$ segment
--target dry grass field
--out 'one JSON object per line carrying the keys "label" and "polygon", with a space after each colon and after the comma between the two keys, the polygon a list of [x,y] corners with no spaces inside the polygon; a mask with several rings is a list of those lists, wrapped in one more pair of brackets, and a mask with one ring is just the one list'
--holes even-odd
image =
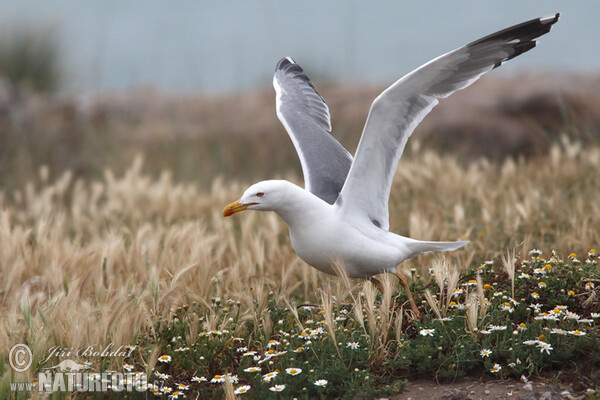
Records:
{"label": "dry grass field", "polygon": [[[33,172],[24,178],[19,170],[4,169],[5,184],[0,192],[0,326],[0,392],[7,393],[9,383],[16,378],[7,361],[7,350],[16,342],[28,343],[33,350],[35,367],[53,346],[80,348],[90,345],[134,345],[141,340],[149,344],[149,353],[131,361],[151,372],[165,344],[156,328],[174,319],[182,306],[196,304],[203,318],[187,325],[188,333],[225,329],[240,336],[253,329],[262,329],[267,337],[276,328],[265,312],[270,297],[283,308],[311,302],[329,307],[332,298],[375,294],[370,283],[327,276],[307,266],[293,253],[284,223],[271,213],[248,212],[225,220],[222,216],[223,206],[238,198],[247,185],[264,178],[256,174],[251,181],[245,172],[237,180],[230,172],[245,165],[227,165],[225,176],[217,177],[209,184],[174,177],[168,170],[156,172],[165,161],[139,155],[124,170],[107,162],[99,173],[86,174],[77,169],[38,165],[21,156],[20,162]],[[600,244],[600,148],[565,136],[534,157],[491,162],[482,159],[466,162],[453,155],[426,150],[422,138],[416,137],[399,166],[390,199],[391,229],[397,233],[425,240],[471,240],[466,248],[448,254],[421,256],[403,263],[406,269],[414,268],[425,277],[429,267],[442,262],[461,269],[478,265],[487,260],[499,261],[511,251],[523,260],[532,247],[565,255],[571,253],[584,254]],[[239,318],[233,326],[214,309],[215,298],[239,303]],[[103,159],[111,161],[117,148],[99,148],[96,155],[87,144],[86,153],[97,169]],[[223,158],[204,149],[204,157],[195,160],[206,175]],[[119,358],[91,359],[95,369],[122,369],[123,360]],[[385,310],[385,305],[370,310],[392,323],[395,314]],[[299,176],[288,171],[285,177],[302,185]],[[33,380],[33,370],[17,379]],[[386,280],[389,290],[396,281]],[[77,162],[88,168],[85,158]]]}

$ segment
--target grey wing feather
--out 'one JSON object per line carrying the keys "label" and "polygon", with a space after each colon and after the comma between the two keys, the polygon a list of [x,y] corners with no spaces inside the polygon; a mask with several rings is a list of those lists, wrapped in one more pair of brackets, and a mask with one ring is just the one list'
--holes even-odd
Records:
{"label": "grey wing feather", "polygon": [[550,31],[551,26],[558,21],[559,13],[551,16],[532,20],[500,31],[473,42],[465,46],[436,58],[403,77],[378,96],[372,104],[356,153],[355,158],[337,203],[341,210],[358,218],[362,218],[385,230],[389,229],[388,201],[394,174],[406,143],[413,130],[438,102],[438,100],[470,85],[482,75],[505,62],[535,47],[536,43],[534,39]]}
{"label": "grey wing feather", "polygon": [[318,93],[301,67],[287,56],[279,61],[276,68],[273,83],[276,93],[276,106],[277,114],[289,135],[301,161],[306,189],[330,204],[335,202],[345,181],[352,162],[352,157],[344,147],[330,134],[331,128],[329,109],[326,103]]}

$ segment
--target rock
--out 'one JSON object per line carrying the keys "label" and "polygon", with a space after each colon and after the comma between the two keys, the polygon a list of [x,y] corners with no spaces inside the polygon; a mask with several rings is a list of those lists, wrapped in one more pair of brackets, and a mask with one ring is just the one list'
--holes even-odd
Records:
{"label": "rock", "polygon": [[535,393],[531,393],[527,394],[519,395],[518,400],[538,400],[537,394]]}
{"label": "rock", "polygon": [[469,398],[468,391],[465,389],[451,389],[453,390],[448,390],[443,392],[442,397],[442,399],[455,400],[468,400]]}
{"label": "rock", "polygon": [[583,382],[583,379],[579,380],[577,380],[573,381],[571,385],[574,392],[581,392],[586,390],[587,389],[587,385]]}

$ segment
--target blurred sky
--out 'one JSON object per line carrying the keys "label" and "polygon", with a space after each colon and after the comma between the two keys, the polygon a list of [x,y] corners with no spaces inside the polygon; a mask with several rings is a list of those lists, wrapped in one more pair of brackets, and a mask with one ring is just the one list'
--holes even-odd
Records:
{"label": "blurred sky", "polygon": [[270,86],[275,63],[283,56],[293,56],[314,80],[365,83],[389,83],[434,57],[495,31],[526,20],[560,11],[563,17],[550,33],[541,40],[537,49],[503,66],[500,70],[507,74],[530,69],[588,72],[600,69],[600,26],[597,22],[600,0],[560,1],[556,0],[436,1],[397,1],[320,0],[316,1],[246,0],[222,1],[190,0],[169,1],[163,0],[0,0],[0,28],[5,29],[27,26],[54,30],[60,41],[63,69],[63,89],[69,92],[84,93],[119,90],[141,87],[152,87],[171,92],[196,93],[224,93]]}

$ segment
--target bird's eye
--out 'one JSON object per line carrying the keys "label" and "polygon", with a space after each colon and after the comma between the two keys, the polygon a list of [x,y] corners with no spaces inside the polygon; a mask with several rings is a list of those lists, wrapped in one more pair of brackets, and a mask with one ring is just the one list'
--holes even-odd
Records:
{"label": "bird's eye", "polygon": [[259,197],[263,197],[264,195],[264,193],[263,192],[260,192],[256,193],[256,196]]}

